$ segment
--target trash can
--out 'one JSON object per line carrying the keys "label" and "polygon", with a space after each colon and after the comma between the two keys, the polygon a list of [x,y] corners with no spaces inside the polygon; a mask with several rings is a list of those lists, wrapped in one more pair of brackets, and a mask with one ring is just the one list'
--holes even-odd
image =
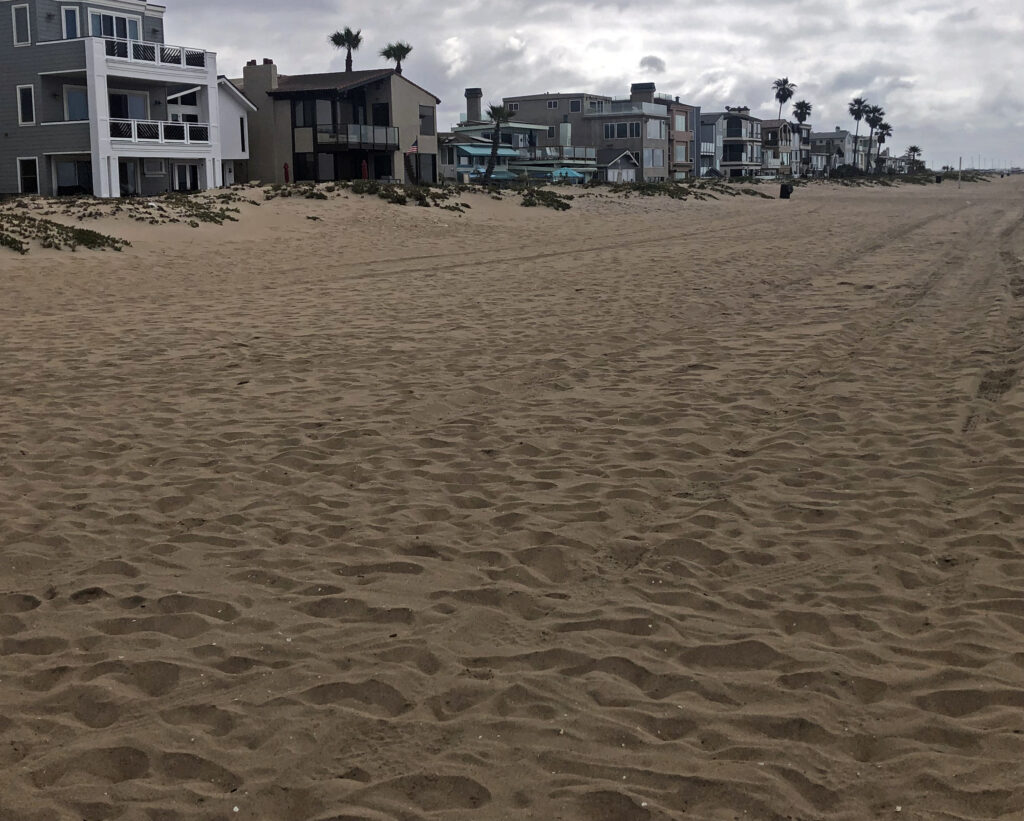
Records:
{"label": "trash can", "polygon": [[780,185],[780,193],[779,195],[780,199],[789,199],[793,190],[793,186],[785,183]]}
{"label": "trash can", "polygon": [[939,184],[941,184],[943,180],[942,176],[940,175],[936,175],[935,178],[935,182]]}

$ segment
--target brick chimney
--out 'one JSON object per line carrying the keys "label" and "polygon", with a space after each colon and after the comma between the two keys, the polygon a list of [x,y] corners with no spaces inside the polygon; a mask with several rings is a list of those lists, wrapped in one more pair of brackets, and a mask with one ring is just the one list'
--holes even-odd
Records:
{"label": "brick chimney", "polygon": [[468,88],[464,90],[467,103],[467,120],[471,122],[477,122],[482,121],[482,100],[483,94],[481,88]]}
{"label": "brick chimney", "polygon": [[656,91],[656,84],[652,82],[647,83],[636,83],[632,84],[630,92],[630,100],[634,102],[642,102],[653,103]]}
{"label": "brick chimney", "polygon": [[256,60],[250,60],[244,68],[243,73],[244,86],[246,93],[255,99],[263,93],[278,89],[278,75],[277,68],[272,59],[264,58],[262,65],[258,65]]}

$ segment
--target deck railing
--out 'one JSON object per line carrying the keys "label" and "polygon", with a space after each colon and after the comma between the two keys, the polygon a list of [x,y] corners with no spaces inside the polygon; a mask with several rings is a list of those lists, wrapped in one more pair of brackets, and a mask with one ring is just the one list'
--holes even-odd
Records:
{"label": "deck railing", "polygon": [[365,147],[387,149],[396,149],[399,144],[399,130],[395,127],[376,126],[352,124],[342,124],[335,126],[326,124],[317,127],[317,141],[321,144],[335,144],[341,146]]}
{"label": "deck railing", "polygon": [[118,119],[110,119],[109,124],[111,139],[136,143],[204,144],[210,144],[210,126],[206,123]]}
{"label": "deck railing", "polygon": [[206,52],[202,49],[143,41],[126,40],[105,38],[105,51],[108,58],[123,60],[165,67],[174,67],[206,69]]}

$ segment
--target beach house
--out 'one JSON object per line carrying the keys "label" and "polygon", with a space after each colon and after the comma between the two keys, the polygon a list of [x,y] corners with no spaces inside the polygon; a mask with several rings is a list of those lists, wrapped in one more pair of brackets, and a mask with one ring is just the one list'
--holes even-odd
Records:
{"label": "beach house", "polygon": [[[224,184],[225,167],[220,135],[225,124],[220,109],[222,94],[231,97],[231,133],[243,134],[252,106],[220,87],[215,54],[201,47],[165,43],[165,7],[140,0],[95,0],[87,3],[56,0],[0,0],[0,193],[89,194],[105,197],[212,188]],[[245,162],[244,150],[232,147],[231,175],[236,161]]]}
{"label": "beach house", "polygon": [[691,178],[696,174],[695,169],[699,169],[699,132],[700,108],[680,101],[678,96],[655,94],[652,99],[653,103],[665,105],[669,113],[668,128],[669,149],[668,147],[669,177],[674,180],[682,180]]}
{"label": "beach house", "polygon": [[438,180],[436,110],[440,99],[390,68],[345,72],[292,75],[280,74],[272,59],[248,61],[241,79],[231,81],[259,108],[251,119],[249,175],[266,183],[275,182],[354,180],[362,178],[410,183],[434,183]]}
{"label": "beach house", "polygon": [[708,112],[707,116],[702,116],[702,124],[714,125],[722,141],[721,155],[718,159],[720,173],[729,179],[760,174],[762,166],[762,121],[751,115],[747,106],[728,107],[722,112]]}
{"label": "beach house", "polygon": [[788,121],[779,119],[766,120],[761,123],[762,145],[762,174],[769,176],[793,176],[793,165],[794,137],[792,127]]}
{"label": "beach house", "polygon": [[641,163],[636,173],[638,180],[655,181],[668,179],[670,174],[669,113],[666,105],[654,102],[655,86],[652,82],[632,85],[629,98],[621,99],[586,93],[548,93],[505,97],[503,103],[522,121],[547,125],[547,133],[539,138],[539,147],[555,149],[563,155],[568,148],[617,149],[617,156],[627,150]]}

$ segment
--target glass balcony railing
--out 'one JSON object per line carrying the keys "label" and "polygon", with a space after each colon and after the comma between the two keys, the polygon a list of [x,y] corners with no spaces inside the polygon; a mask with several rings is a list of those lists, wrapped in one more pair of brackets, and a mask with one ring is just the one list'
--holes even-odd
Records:
{"label": "glass balcony railing", "polygon": [[317,139],[320,144],[332,144],[340,146],[368,148],[397,149],[399,145],[399,128],[391,127],[349,124],[329,125],[325,124],[317,127]]}

